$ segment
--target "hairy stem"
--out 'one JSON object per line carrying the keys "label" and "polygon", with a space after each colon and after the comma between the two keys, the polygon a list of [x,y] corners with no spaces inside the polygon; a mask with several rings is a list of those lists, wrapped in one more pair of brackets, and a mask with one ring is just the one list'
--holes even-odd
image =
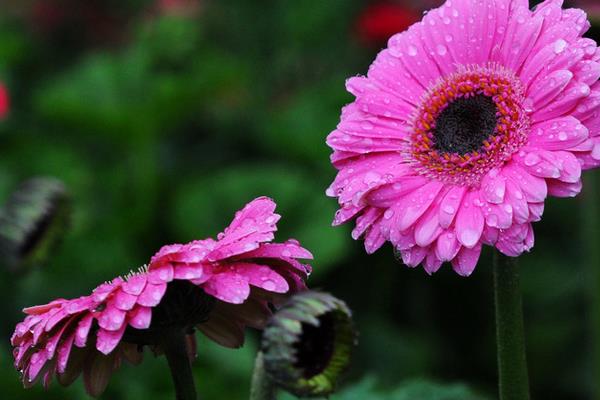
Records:
{"label": "hairy stem", "polygon": [[250,400],[276,400],[274,384],[269,377],[268,377],[264,367],[264,357],[262,351],[259,351],[256,357],[253,375],[251,385]]}

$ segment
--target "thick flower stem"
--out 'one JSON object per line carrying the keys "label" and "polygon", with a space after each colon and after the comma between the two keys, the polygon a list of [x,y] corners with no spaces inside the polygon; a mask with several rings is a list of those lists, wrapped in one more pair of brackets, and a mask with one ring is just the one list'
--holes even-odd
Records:
{"label": "thick flower stem", "polygon": [[264,356],[261,350],[259,351],[256,357],[253,375],[251,385],[250,400],[276,400],[274,384],[268,376],[264,367]]}
{"label": "thick flower stem", "polygon": [[165,353],[171,373],[175,388],[176,394],[176,400],[197,400],[197,396],[192,371],[190,360],[187,350],[184,329],[174,328],[164,334],[161,341],[162,347]]}
{"label": "thick flower stem", "polygon": [[499,400],[526,400],[530,398],[527,366],[526,362],[524,328],[519,274],[516,258],[510,258],[495,252],[493,266],[495,301],[498,369],[499,379]]}

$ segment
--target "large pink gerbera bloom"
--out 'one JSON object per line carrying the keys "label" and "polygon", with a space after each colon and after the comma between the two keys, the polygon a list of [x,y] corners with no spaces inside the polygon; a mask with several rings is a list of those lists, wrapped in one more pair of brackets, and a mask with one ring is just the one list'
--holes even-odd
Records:
{"label": "large pink gerbera bloom", "polygon": [[305,289],[304,280],[310,272],[310,266],[299,263],[296,258],[313,258],[310,253],[293,240],[283,243],[267,243],[273,240],[279,215],[274,214],[275,203],[267,198],[258,198],[237,213],[232,223],[218,236],[218,240],[208,239],[181,245],[165,246],[152,258],[150,264],[137,273],[100,285],[90,295],[71,300],[57,299],[45,305],[28,308],[23,311],[28,315],[17,327],[11,341],[14,348],[15,366],[22,374],[24,384],[28,387],[41,378],[46,387],[55,375],[61,384],[68,385],[83,371],[86,390],[96,397],[105,389],[111,374],[120,364],[123,358],[135,364],[141,361],[143,345],[150,345],[158,355],[163,351],[161,339],[169,329],[182,329],[186,335],[190,355],[195,353],[194,328],[220,344],[229,347],[237,347],[243,344],[245,326],[262,329],[271,312],[268,304],[278,304],[288,295]]}
{"label": "large pink gerbera bloom", "polygon": [[534,246],[532,222],[540,220],[546,196],[573,197],[581,190],[580,170],[600,166],[600,52],[595,42],[582,36],[589,27],[585,12],[577,9],[562,9],[562,0],[547,0],[530,11],[527,0],[449,0],[440,8],[429,11],[422,21],[390,39],[387,48],[380,52],[365,77],[355,77],[347,80],[347,88],[357,99],[344,108],[339,125],[326,139],[333,151],[332,162],[339,172],[326,194],[338,198],[341,208],[336,215],[334,225],[356,218],[353,238],[364,236],[366,251],[372,253],[389,240],[401,254],[404,263],[412,267],[422,264],[428,273],[436,272],[444,261],[450,261],[458,274],[469,275],[476,265],[483,244],[493,245],[505,255],[516,256]]}

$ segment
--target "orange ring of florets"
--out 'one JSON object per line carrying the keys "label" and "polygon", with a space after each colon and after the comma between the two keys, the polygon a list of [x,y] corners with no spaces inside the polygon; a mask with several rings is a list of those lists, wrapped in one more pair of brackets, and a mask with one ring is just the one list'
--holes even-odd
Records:
{"label": "orange ring of florets", "polygon": [[[449,183],[461,185],[474,186],[478,185],[483,175],[493,168],[502,164],[526,143],[529,123],[521,81],[512,72],[498,65],[493,64],[486,66],[460,66],[457,72],[441,79],[426,93],[413,120],[413,130],[410,150],[411,160],[417,170],[423,175]],[[497,125],[492,134],[484,140],[481,149],[464,154],[441,152],[435,148],[434,130],[437,118],[444,109],[456,99],[474,96],[480,94],[492,98],[497,108]]]}

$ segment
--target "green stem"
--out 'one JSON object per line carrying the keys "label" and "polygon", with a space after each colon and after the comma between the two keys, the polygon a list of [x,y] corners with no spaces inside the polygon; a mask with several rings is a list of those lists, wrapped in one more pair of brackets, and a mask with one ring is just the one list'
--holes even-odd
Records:
{"label": "green stem", "polygon": [[592,342],[592,360],[594,391],[592,398],[596,400],[600,400],[600,247],[598,246],[600,234],[600,206],[598,200],[600,179],[600,174],[596,171],[591,171],[585,180],[583,196],[584,207],[582,215],[584,219],[581,221],[584,247],[585,254],[583,258],[584,263],[587,269],[588,279],[588,288],[589,296]]}
{"label": "green stem", "polygon": [[526,400],[530,399],[527,365],[526,360],[524,330],[520,284],[518,269],[516,258],[506,257],[497,252],[494,255],[493,269],[495,297],[497,349],[500,400]]}
{"label": "green stem", "polygon": [[250,400],[276,400],[274,384],[268,376],[264,367],[264,357],[262,351],[259,351],[256,357],[251,386]]}
{"label": "green stem", "polygon": [[184,330],[175,328],[163,335],[161,342],[162,347],[165,353],[171,373],[175,388],[176,396],[176,400],[197,400],[197,396],[192,371],[190,360],[187,350]]}

